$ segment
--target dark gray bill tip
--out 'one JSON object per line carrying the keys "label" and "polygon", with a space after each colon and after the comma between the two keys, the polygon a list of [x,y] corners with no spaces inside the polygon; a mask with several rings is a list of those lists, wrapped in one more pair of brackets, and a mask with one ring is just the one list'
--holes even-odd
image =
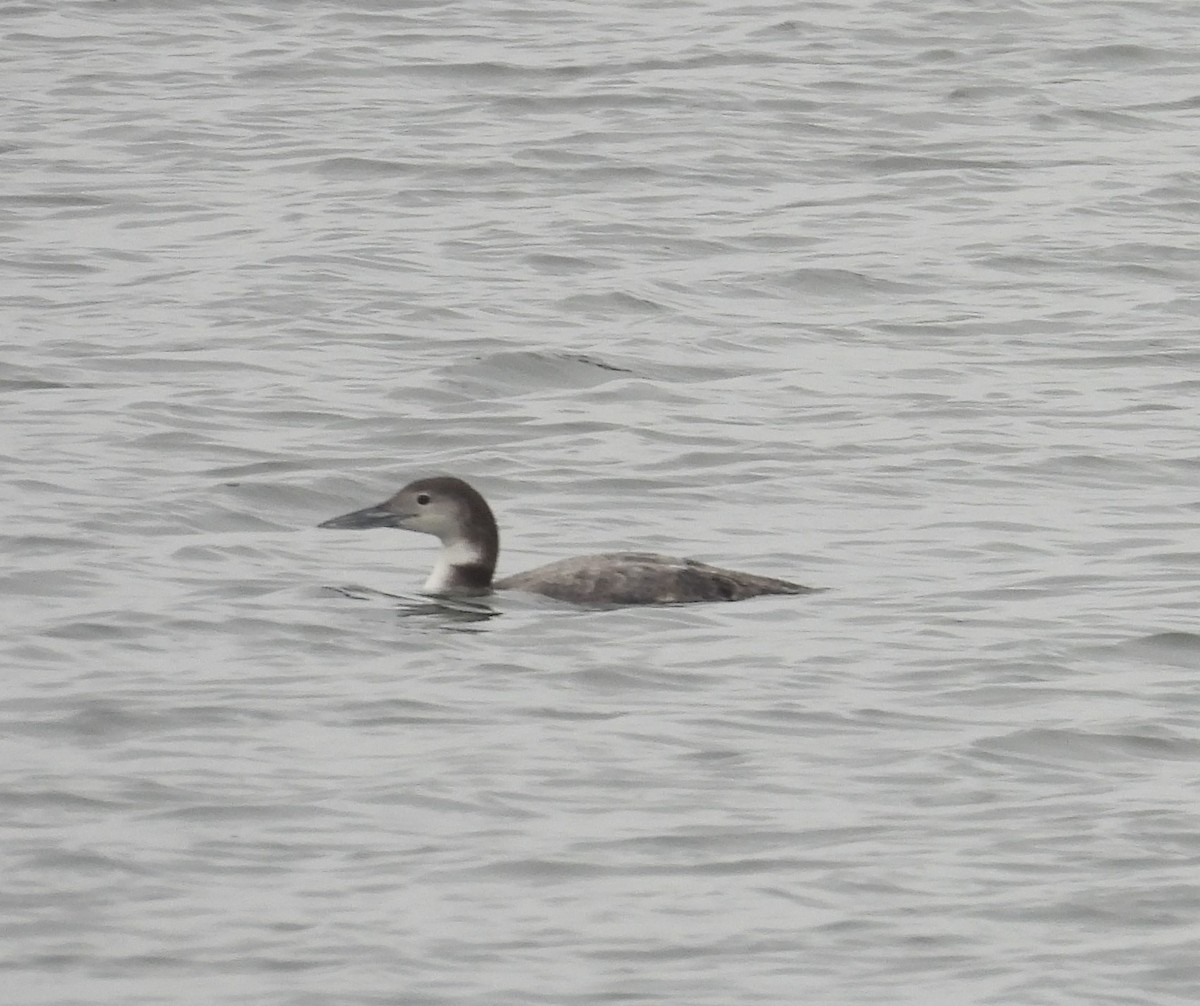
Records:
{"label": "dark gray bill tip", "polygon": [[319,524],[319,528],[340,529],[366,529],[380,527],[398,527],[399,516],[385,505],[381,504],[356,511],[332,518]]}

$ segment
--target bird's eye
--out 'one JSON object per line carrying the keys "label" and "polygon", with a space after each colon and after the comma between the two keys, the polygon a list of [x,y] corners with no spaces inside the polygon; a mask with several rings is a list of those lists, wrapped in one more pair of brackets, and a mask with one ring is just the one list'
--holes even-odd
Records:
{"label": "bird's eye", "polygon": [[423,506],[429,503],[431,498],[429,494],[425,493],[417,494],[416,501],[418,504]]}

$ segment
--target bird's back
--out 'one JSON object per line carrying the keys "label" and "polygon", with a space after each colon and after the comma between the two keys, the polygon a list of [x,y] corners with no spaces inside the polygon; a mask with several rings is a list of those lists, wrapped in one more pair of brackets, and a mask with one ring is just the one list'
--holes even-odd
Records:
{"label": "bird's back", "polygon": [[809,594],[813,589],[782,580],[725,569],[690,559],[682,559],[648,553],[608,553],[561,560],[495,581],[494,588],[526,591],[573,603],[604,605],[666,604],[711,601],[733,601],[766,594]]}

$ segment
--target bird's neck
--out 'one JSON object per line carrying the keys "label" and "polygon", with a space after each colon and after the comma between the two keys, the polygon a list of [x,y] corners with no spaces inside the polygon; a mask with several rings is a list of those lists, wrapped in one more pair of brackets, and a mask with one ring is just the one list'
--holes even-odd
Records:
{"label": "bird's neck", "polygon": [[496,555],[484,546],[466,539],[458,539],[443,543],[429,577],[422,588],[423,592],[431,594],[483,594],[489,592],[496,562]]}

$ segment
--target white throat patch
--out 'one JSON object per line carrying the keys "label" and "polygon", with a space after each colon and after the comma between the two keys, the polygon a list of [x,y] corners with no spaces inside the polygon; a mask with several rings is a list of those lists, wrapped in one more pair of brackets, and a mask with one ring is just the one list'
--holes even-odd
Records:
{"label": "white throat patch", "polygon": [[478,565],[483,563],[483,557],[478,548],[463,539],[455,542],[444,544],[439,552],[432,571],[422,589],[425,593],[442,593],[448,591],[454,584],[454,566]]}

